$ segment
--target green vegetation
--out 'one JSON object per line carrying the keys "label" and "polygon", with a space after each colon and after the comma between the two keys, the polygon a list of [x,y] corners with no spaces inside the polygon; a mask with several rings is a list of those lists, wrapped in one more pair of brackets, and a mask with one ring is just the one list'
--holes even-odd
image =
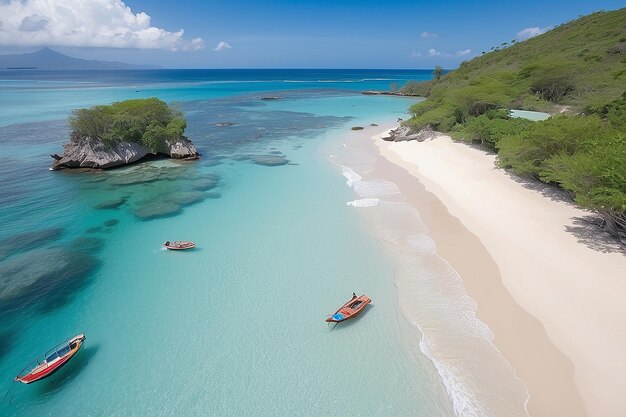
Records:
{"label": "green vegetation", "polygon": [[[426,82],[410,82],[401,88],[402,93],[429,97],[424,101],[411,107],[412,118],[406,122],[414,131],[429,126],[437,130],[450,133],[454,139],[482,144],[498,153],[498,164],[519,174],[529,176],[548,183],[554,183],[571,192],[579,205],[596,211],[603,216],[607,230],[617,236],[626,237],[626,8],[615,11],[595,13],[564,24],[548,32],[523,42],[503,43],[490,52],[463,63],[459,69]],[[510,118],[508,109],[538,110],[560,115],[541,122]]]}
{"label": "green vegetation", "polygon": [[436,80],[439,80],[443,74],[443,67],[437,65],[432,73]]}
{"label": "green vegetation", "polygon": [[107,146],[112,146],[121,142],[133,142],[142,144],[154,152],[160,152],[164,149],[166,141],[176,141],[182,139],[186,125],[186,121],[182,112],[169,106],[164,102],[156,98],[133,99],[106,105],[96,106],[86,109],[75,110],[69,118],[69,122],[72,129],[72,138],[76,139],[86,137],[101,141]]}

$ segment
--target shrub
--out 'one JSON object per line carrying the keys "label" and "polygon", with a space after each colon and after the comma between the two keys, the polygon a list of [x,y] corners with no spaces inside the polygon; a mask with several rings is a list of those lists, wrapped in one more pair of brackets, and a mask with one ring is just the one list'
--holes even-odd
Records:
{"label": "shrub", "polygon": [[500,139],[506,136],[519,134],[529,127],[534,122],[529,120],[518,118],[509,118],[507,110],[491,110],[478,117],[469,118],[465,126],[458,127],[453,133],[453,138],[469,142],[479,143],[493,150],[497,150],[497,145]]}
{"label": "shrub", "polygon": [[162,151],[167,140],[173,141],[183,139],[186,122],[182,113],[164,102],[156,98],[147,99],[136,99],[119,102],[106,106],[96,106],[86,109],[74,110],[69,120],[73,138],[88,138],[101,141],[109,147],[121,142],[133,142],[142,144],[155,152]]}
{"label": "shrub", "polygon": [[430,94],[432,87],[432,81],[427,81],[419,82],[413,80],[409,81],[399,90],[401,94],[417,96],[426,97]]}
{"label": "shrub", "polygon": [[583,151],[593,142],[606,135],[610,127],[597,116],[578,116],[574,117],[558,116],[544,121],[531,123],[519,133],[503,137],[497,144],[499,151],[498,164],[503,167],[511,168],[517,173],[523,175],[529,175],[539,178],[545,167],[545,162],[553,156],[558,154],[573,155],[577,152]]}
{"label": "shrub", "polygon": [[564,97],[569,93],[574,90],[573,84],[568,80],[566,76],[549,76],[545,77],[541,77],[534,81],[530,90],[544,100],[555,103],[559,102]]}

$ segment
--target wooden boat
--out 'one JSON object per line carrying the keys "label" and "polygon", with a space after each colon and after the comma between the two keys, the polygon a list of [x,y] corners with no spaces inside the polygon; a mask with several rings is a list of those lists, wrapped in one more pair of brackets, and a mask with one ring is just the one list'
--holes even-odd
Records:
{"label": "wooden boat", "polygon": [[191,249],[195,247],[195,243],[188,241],[167,241],[164,243],[164,247],[169,250],[182,250]]}
{"label": "wooden boat", "polygon": [[85,338],[84,334],[80,334],[59,344],[47,352],[40,358],[34,359],[37,365],[27,372],[23,371],[15,377],[15,381],[27,384],[38,381],[50,376],[62,367],[77,353],[84,343]]}
{"label": "wooden boat", "polygon": [[358,297],[354,294],[352,298],[338,309],[330,316],[324,321],[329,322],[333,322],[338,323],[355,317],[362,312],[369,303],[371,303],[371,299],[364,295]]}

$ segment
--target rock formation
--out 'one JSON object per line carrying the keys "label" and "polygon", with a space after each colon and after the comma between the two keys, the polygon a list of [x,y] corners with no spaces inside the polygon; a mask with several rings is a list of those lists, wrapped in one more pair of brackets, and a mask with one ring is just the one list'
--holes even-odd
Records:
{"label": "rock formation", "polygon": [[429,125],[416,133],[412,132],[408,126],[401,126],[390,131],[388,136],[382,138],[383,140],[396,142],[416,140],[420,142],[424,141],[424,140],[433,138],[436,134]]}
{"label": "rock formation", "polygon": [[[126,165],[140,160],[149,155],[156,155],[151,150],[141,144],[129,142],[122,142],[112,146],[107,146],[100,141],[84,137],[72,137],[70,141],[64,145],[64,151],[62,155],[52,154],[53,161],[51,169],[56,170],[66,168],[85,168],[106,169]],[[163,154],[175,159],[199,159],[199,154],[191,141],[187,139],[183,139],[173,142],[167,142],[164,150],[158,154]]]}

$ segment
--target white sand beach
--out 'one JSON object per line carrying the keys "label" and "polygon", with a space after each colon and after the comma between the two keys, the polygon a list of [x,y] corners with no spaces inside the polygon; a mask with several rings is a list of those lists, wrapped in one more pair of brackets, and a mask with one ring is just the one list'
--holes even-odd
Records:
{"label": "white sand beach", "polygon": [[469,294],[478,304],[477,316],[488,325],[495,335],[494,343],[528,386],[530,394],[528,409],[532,417],[578,416],[617,417],[626,415],[623,376],[626,372],[626,255],[618,246],[601,240],[582,219],[590,214],[565,201],[555,190],[516,179],[494,166],[495,156],[465,144],[452,141],[448,136],[438,135],[435,139],[418,142],[386,142],[374,136],[379,152],[386,159],[376,168],[410,195],[408,200],[417,208],[437,246],[438,253],[451,264],[462,277]]}

